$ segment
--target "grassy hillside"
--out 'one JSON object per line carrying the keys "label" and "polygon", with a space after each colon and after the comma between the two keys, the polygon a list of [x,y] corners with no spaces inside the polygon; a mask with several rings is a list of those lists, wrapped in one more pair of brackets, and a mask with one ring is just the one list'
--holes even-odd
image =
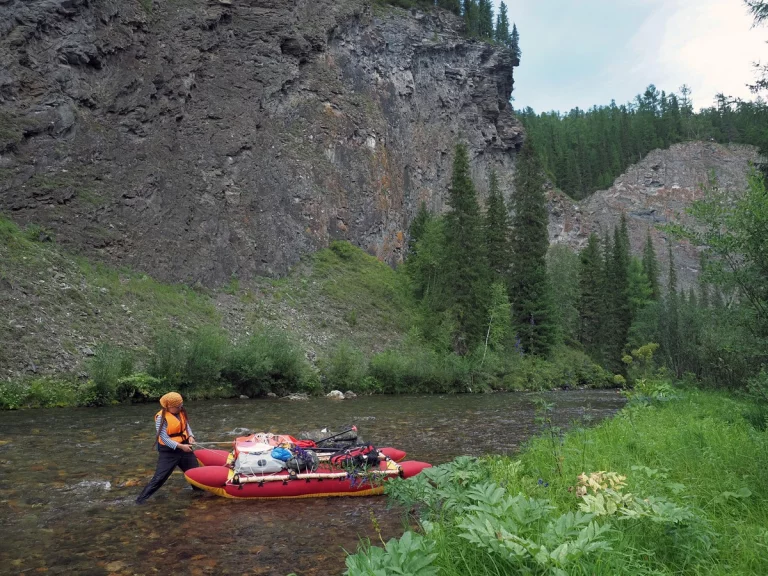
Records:
{"label": "grassy hillside", "polygon": [[396,271],[347,243],[338,243],[305,259],[286,277],[279,280],[261,278],[245,283],[235,279],[218,291],[159,283],[143,273],[103,266],[63,252],[46,231],[34,226],[23,230],[0,215],[0,316],[7,319],[0,327],[0,378],[16,378],[34,374],[83,372],[86,361],[100,344],[112,344],[137,351],[139,361],[156,333],[171,330],[189,333],[202,326],[221,327],[236,342],[262,326],[273,326],[290,332],[312,358],[340,339],[347,337],[366,352],[378,351],[399,340],[409,318],[409,301],[396,279]]}
{"label": "grassy hillside", "polygon": [[613,385],[612,377],[577,350],[560,347],[547,359],[480,348],[463,357],[424,339],[418,310],[408,278],[346,242],[333,242],[329,248],[306,257],[283,279],[256,278],[248,281],[233,280],[218,290],[160,283],[141,273],[110,268],[64,252],[46,231],[36,227],[21,228],[0,216],[0,312],[7,321],[0,328],[0,408],[76,405],[103,405],[118,401],[155,399],[168,390],[178,390],[190,397],[204,398],[349,390],[361,393],[441,393]]}

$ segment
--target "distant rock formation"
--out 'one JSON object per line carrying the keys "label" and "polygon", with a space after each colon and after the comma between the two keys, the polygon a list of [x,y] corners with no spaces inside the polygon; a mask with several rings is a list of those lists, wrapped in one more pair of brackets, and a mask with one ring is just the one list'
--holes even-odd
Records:
{"label": "distant rock formation", "polygon": [[597,192],[577,204],[558,191],[549,193],[549,233],[551,242],[565,244],[577,250],[585,245],[590,233],[595,232],[601,237],[619,224],[622,213],[626,214],[632,251],[641,255],[649,229],[661,267],[662,278],[666,278],[668,270],[668,246],[671,241],[680,286],[687,288],[694,283],[698,274],[700,248],[668,237],[657,225],[680,221],[693,224],[692,218],[685,213],[686,207],[702,196],[702,186],[708,182],[711,174],[715,176],[721,188],[737,193],[746,189],[750,163],[756,162],[759,157],[754,147],[741,145],[722,145],[711,142],[690,142],[674,145],[667,150],[655,150],[616,179],[612,187],[607,190]]}

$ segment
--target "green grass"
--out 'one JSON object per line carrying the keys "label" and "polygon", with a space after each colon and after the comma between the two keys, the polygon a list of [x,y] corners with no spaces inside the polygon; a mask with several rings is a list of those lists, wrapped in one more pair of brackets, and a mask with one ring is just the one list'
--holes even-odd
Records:
{"label": "green grass", "polygon": [[20,118],[13,114],[4,111],[0,111],[0,152],[13,148],[24,139],[24,130],[30,125],[30,121],[25,118]]}
{"label": "green grass", "polygon": [[313,258],[313,280],[319,283],[320,289],[341,312],[344,321],[351,324],[366,321],[406,330],[412,317],[414,304],[408,294],[404,279],[388,266],[347,242],[335,241],[330,247],[315,254]]}
{"label": "green grass", "polygon": [[367,356],[397,344],[413,323],[415,304],[411,298],[405,276],[348,242],[336,241],[328,248],[307,256],[282,279],[259,278],[248,282],[241,280],[237,286],[237,296],[241,304],[247,304],[246,323],[250,325],[281,325],[288,320],[300,340],[319,353],[330,352],[339,340],[350,339]]}
{"label": "green grass", "polygon": [[[21,359],[26,365],[34,365],[40,374],[54,374],[58,380],[67,380],[66,371],[78,372],[87,358],[86,348],[93,350],[102,342],[138,351],[146,346],[156,330],[171,328],[188,332],[201,325],[221,323],[211,296],[180,285],[169,285],[158,282],[145,275],[89,262],[84,258],[67,254],[55,242],[38,240],[51,236],[35,225],[22,230],[13,222],[0,216],[0,278],[4,289],[0,291],[0,315],[6,319],[0,332],[0,364],[2,368],[14,368]],[[4,371],[0,375],[7,378],[10,374]],[[25,382],[27,376],[16,376]]]}
{"label": "green grass", "polygon": [[[392,571],[399,562],[422,567],[409,573],[428,575],[430,568],[439,568],[440,575],[563,574],[649,574],[768,575],[768,433],[753,428],[742,416],[751,404],[723,394],[695,390],[677,393],[679,397],[649,404],[634,402],[617,417],[589,430],[580,425],[563,437],[543,420],[543,435],[530,443],[517,459],[493,457],[478,461],[461,459],[408,481],[388,484],[388,491],[396,501],[421,509],[421,540],[412,538],[384,553],[363,545],[364,554],[348,559],[349,575],[370,574],[377,566]],[[582,524],[567,537],[565,527],[591,502],[577,494],[580,474],[611,471],[627,478],[614,490],[599,489],[602,498],[620,503],[614,512],[582,518]],[[515,548],[528,546],[527,542],[536,542],[532,555]],[[542,551],[544,545],[549,555],[533,557]],[[561,532],[551,528],[559,524]]]}
{"label": "green grass", "polygon": [[182,284],[170,284],[158,282],[146,274],[134,272],[128,269],[119,270],[102,264],[94,264],[83,258],[77,258],[78,267],[88,285],[94,287],[105,303],[116,301],[144,319],[147,326],[159,328],[171,325],[183,328],[187,328],[210,323],[218,323],[219,318],[209,294]]}
{"label": "green grass", "polygon": [[[567,488],[582,471],[613,470],[627,475],[628,491],[648,495],[662,493],[674,484],[680,484],[679,501],[697,510],[717,535],[715,539],[716,553],[709,562],[696,568],[698,574],[767,574],[768,569],[768,478],[765,473],[768,462],[768,435],[755,430],[742,416],[752,404],[722,394],[691,390],[676,400],[647,407],[630,406],[620,416],[583,435],[576,433],[568,436],[562,449],[565,458],[562,478],[553,476],[552,451],[543,440],[533,443],[523,458],[524,466],[521,487],[533,490],[535,478],[543,477],[549,479],[554,502],[562,509],[571,504]],[[625,542],[627,547],[652,548],[653,543],[639,533]],[[649,478],[645,472],[633,471],[633,467],[646,467],[661,471],[657,478]]]}

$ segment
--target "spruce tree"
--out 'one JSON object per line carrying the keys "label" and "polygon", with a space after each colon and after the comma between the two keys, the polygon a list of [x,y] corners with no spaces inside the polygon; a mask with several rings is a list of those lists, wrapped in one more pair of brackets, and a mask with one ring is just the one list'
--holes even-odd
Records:
{"label": "spruce tree", "polygon": [[680,361],[680,304],[677,289],[677,281],[676,270],[672,250],[670,244],[668,253],[669,261],[668,287],[664,310],[665,318],[662,320],[665,327],[665,347],[667,355],[667,362],[668,366],[672,367],[678,377],[682,375],[682,369]]}
{"label": "spruce tree", "polygon": [[602,311],[600,338],[599,345],[601,357],[603,358],[603,365],[610,352],[609,349],[613,331],[612,327],[615,315],[613,311],[614,300],[611,297],[611,292],[615,284],[613,260],[613,245],[610,232],[606,231],[602,243],[602,265],[603,271],[602,278],[603,282],[602,289],[602,300],[603,304]]}
{"label": "spruce tree", "polygon": [[579,284],[580,270],[580,256],[566,245],[560,244],[555,244],[549,247],[547,255],[547,271],[552,294],[557,296],[553,300],[553,315],[558,327],[558,333],[562,336],[565,343],[571,345],[579,340],[579,324],[580,288]]}
{"label": "spruce tree", "polygon": [[461,4],[460,0],[437,0],[437,5],[440,7],[450,11],[457,15],[461,15]]}
{"label": "spruce tree", "polygon": [[519,34],[516,24],[513,23],[512,33],[510,37],[510,43],[509,45],[519,65],[519,61],[521,57],[520,41]]}
{"label": "spruce tree", "polygon": [[630,257],[630,261],[628,271],[628,297],[630,309],[630,318],[632,322],[638,317],[641,310],[653,300],[650,282],[643,268],[643,264],[641,260],[635,257]]}
{"label": "spruce tree", "polygon": [[451,209],[445,216],[446,260],[444,270],[449,271],[446,290],[449,304],[455,320],[454,347],[455,351],[462,354],[467,352],[482,340],[488,302],[489,274],[483,240],[483,225],[474,185],[470,176],[469,158],[466,146],[459,143],[456,147],[448,204]]}
{"label": "spruce tree", "polygon": [[626,220],[623,214],[621,226],[614,229],[613,252],[610,265],[611,272],[610,283],[607,287],[610,305],[610,318],[608,327],[606,331],[607,343],[605,363],[606,367],[616,372],[623,370],[622,358],[631,322],[631,309],[629,299],[629,282],[628,278],[629,266],[629,255],[628,236],[626,232]]}
{"label": "spruce tree", "polygon": [[493,40],[494,29],[493,26],[493,8],[491,0],[478,0],[478,36],[483,39],[489,40]]}
{"label": "spruce tree", "polygon": [[604,291],[603,287],[605,270],[598,237],[593,232],[589,238],[587,245],[580,253],[580,290],[581,294],[579,305],[579,339],[588,355],[597,362],[602,362],[601,343],[601,333],[605,307]]}
{"label": "spruce tree", "polygon": [[700,298],[700,306],[704,309],[710,307],[710,288],[706,273],[707,265],[707,259],[706,252],[702,252],[700,255],[700,266],[698,280],[699,280]]}
{"label": "spruce tree", "polygon": [[466,34],[471,37],[477,36],[479,31],[479,9],[477,0],[463,0],[463,13],[465,24]]}
{"label": "spruce tree", "polygon": [[659,300],[660,296],[659,282],[658,279],[659,273],[658,262],[652,240],[651,234],[649,228],[647,235],[643,253],[642,262],[643,270],[649,282],[651,290],[651,298],[654,300]]}
{"label": "spruce tree", "polygon": [[419,206],[417,213],[412,222],[409,228],[408,249],[408,254],[411,255],[415,254],[417,244],[423,233],[428,223],[431,219],[431,215],[427,209],[426,204],[423,200]]}
{"label": "spruce tree", "polygon": [[512,222],[512,276],[509,284],[511,291],[510,297],[516,322],[515,327],[525,352],[537,355],[546,355],[555,343],[556,327],[552,313],[551,297],[546,268],[546,257],[548,246],[548,215],[545,196],[543,191],[544,179],[542,166],[532,143],[529,139],[522,149],[517,162],[515,177],[515,193],[512,198],[513,217]]}
{"label": "spruce tree", "polygon": [[511,41],[507,8],[506,4],[502,1],[500,4],[499,11],[496,21],[496,25],[494,34],[494,38],[496,42],[504,46],[509,46]]}
{"label": "spruce tree", "polygon": [[491,270],[498,279],[505,281],[508,275],[510,263],[509,217],[502,193],[499,188],[498,179],[495,171],[491,171],[489,179],[489,191],[485,219],[485,235],[488,263]]}

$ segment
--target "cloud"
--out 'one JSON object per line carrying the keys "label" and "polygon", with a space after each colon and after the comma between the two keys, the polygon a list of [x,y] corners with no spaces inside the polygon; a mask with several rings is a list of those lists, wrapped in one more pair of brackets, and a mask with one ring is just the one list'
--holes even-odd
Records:
{"label": "cloud", "polygon": [[768,64],[768,26],[752,30],[752,19],[741,0],[614,0],[590,0],[575,5],[565,0],[541,0],[537,2],[508,2],[511,20],[516,20],[520,28],[523,52],[521,67],[516,70],[516,106],[531,106],[538,111],[554,109],[565,111],[577,106],[606,105],[614,98],[620,104],[631,100],[651,83],[668,92],[677,91],[683,83],[692,88],[694,104],[698,107],[711,106],[717,92],[745,99],[753,98],[746,85],[755,79],[752,63],[762,58]]}
{"label": "cloud", "polygon": [[754,81],[755,72],[752,64],[766,54],[766,29],[752,28],[752,20],[741,1],[703,0],[699,2],[685,1],[667,20],[657,62],[665,77],[678,79],[679,84],[686,83],[691,87],[694,103],[698,107],[712,106],[716,92],[744,99],[753,98],[746,84]]}

